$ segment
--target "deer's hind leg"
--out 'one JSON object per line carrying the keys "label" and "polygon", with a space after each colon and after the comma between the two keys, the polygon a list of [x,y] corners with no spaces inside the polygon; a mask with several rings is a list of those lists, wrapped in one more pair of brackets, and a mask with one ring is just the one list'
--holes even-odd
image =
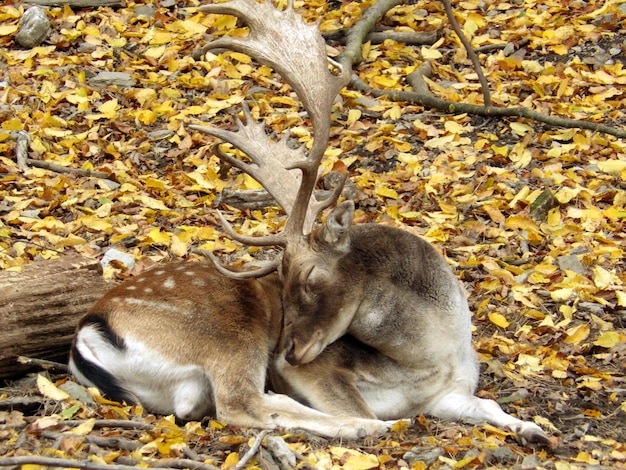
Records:
{"label": "deer's hind leg", "polygon": [[544,444],[548,443],[548,438],[541,428],[534,423],[523,421],[508,414],[494,401],[460,393],[450,393],[441,397],[431,407],[427,412],[433,416],[444,419],[454,419],[470,421],[485,421],[500,427],[509,429],[514,432],[523,440],[530,443]]}

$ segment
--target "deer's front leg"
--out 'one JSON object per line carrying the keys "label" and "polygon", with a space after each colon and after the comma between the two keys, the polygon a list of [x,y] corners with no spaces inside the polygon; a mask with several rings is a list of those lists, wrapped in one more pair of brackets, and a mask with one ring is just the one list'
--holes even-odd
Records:
{"label": "deer's front leg", "polygon": [[359,345],[348,339],[343,338],[330,345],[312,362],[295,366],[289,365],[282,353],[276,356],[270,369],[270,378],[273,391],[286,394],[315,409],[334,416],[347,416],[365,418],[376,418],[375,414],[365,400],[357,386],[358,376],[352,368],[356,364],[350,364],[345,361],[353,363],[360,354],[367,354],[366,350],[360,350]]}

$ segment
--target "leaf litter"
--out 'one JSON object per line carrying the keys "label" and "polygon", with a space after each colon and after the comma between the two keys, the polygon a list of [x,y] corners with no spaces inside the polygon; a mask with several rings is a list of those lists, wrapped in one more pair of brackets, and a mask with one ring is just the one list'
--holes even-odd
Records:
{"label": "leaf litter", "polygon": [[[386,437],[354,443],[329,442],[299,433],[278,434],[300,459],[297,466],[321,468],[624,468],[626,464],[626,359],[624,242],[626,145],[622,139],[585,130],[555,128],[524,119],[492,119],[464,114],[446,115],[422,107],[369,97],[349,88],[343,91],[334,111],[331,143],[325,163],[326,169],[347,169],[356,188],[357,223],[375,222],[397,225],[428,239],[444,253],[465,284],[474,316],[475,342],[483,367],[479,395],[497,399],[513,414],[535,421],[558,438],[554,449],[530,449],[515,442],[509,434],[487,425],[467,426],[419,416],[411,428],[396,427]],[[257,183],[222,164],[211,154],[209,138],[189,132],[186,123],[203,122],[229,127],[243,100],[250,102],[254,119],[263,119],[277,136],[287,133],[294,143],[309,144],[312,136],[297,98],[269,68],[256,66],[247,56],[231,52],[192,59],[193,50],[213,36],[246,34],[232,17],[200,14],[194,0],[170,6],[128,4],[122,8],[76,9],[57,7],[47,10],[54,30],[48,44],[28,50],[15,48],[12,39],[24,7],[6,2],[0,9],[0,269],[17,270],[27,263],[74,253],[96,258],[113,245],[145,264],[192,256],[193,246],[231,254],[240,248],[221,234],[212,208],[223,188],[256,189]],[[454,8],[465,32],[477,48],[497,106],[524,106],[545,113],[624,126],[626,97],[626,12],[622,2],[492,1],[462,1]],[[224,422],[182,423],[99,397],[62,391],[72,380],[63,375],[12,384],[0,391],[0,403],[25,394],[40,397],[41,407],[0,410],[0,456],[37,455],[122,465],[166,463],[185,458],[224,468],[234,467],[254,440],[255,431],[230,428]],[[428,60],[436,73],[427,81],[433,94],[460,102],[482,103],[478,79],[438,3],[417,2],[392,9],[380,23],[385,29],[441,32],[434,46],[414,47],[388,40],[380,44],[366,43],[357,74],[373,87],[409,91],[405,76]],[[370,3],[312,1],[295,5],[310,22],[320,18],[323,32],[353,26]],[[106,172],[111,179],[85,177],[38,168],[18,169],[11,132],[23,130],[31,135],[30,158],[69,167]],[[284,219],[278,210],[225,212],[247,234],[276,231]],[[248,465],[269,468],[275,458],[264,444]],[[124,277],[117,269],[110,269],[108,277]]]}

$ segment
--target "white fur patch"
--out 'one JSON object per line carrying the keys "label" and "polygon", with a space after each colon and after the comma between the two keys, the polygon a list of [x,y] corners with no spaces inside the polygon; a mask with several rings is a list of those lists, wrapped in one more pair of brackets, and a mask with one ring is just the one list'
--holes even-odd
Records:
{"label": "white fur patch", "polygon": [[[184,364],[176,361],[176,357],[166,357],[130,335],[123,336],[126,347],[125,351],[120,351],[107,341],[96,327],[89,325],[82,328],[77,335],[77,348],[86,360],[99,366],[115,376],[123,387],[135,396],[144,407],[152,412],[166,414],[174,413],[184,419],[200,419],[213,409],[211,380],[199,364]],[[79,380],[88,385],[92,385],[85,377],[72,370]]]}

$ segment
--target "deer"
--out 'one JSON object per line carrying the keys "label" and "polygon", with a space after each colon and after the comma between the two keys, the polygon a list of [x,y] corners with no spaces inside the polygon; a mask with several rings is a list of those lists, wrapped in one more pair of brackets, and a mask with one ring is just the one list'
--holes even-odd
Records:
{"label": "deer", "polygon": [[[233,425],[256,428],[302,429],[329,438],[355,439],[387,432],[394,423],[420,415],[471,422],[487,422],[513,432],[525,443],[548,444],[549,438],[537,424],[508,415],[495,401],[475,396],[479,378],[479,362],[472,346],[471,315],[464,289],[444,257],[428,242],[405,229],[374,223],[353,225],[355,206],[349,199],[338,204],[342,183],[337,185],[330,196],[322,197],[315,191],[325,150],[329,144],[331,108],[338,93],[350,80],[350,70],[327,57],[325,45],[316,25],[307,25],[294,9],[292,0],[282,12],[268,1],[234,0],[200,7],[201,12],[235,15],[249,27],[249,35],[242,38],[223,36],[208,46],[241,52],[274,69],[294,91],[310,119],[313,137],[310,148],[290,146],[286,140],[271,139],[262,123],[255,123],[244,101],[242,119],[236,118],[236,131],[191,123],[188,127],[228,143],[247,156],[245,160],[214,145],[214,152],[222,161],[252,176],[270,193],[287,216],[282,231],[261,237],[240,234],[219,210],[217,214],[226,234],[243,245],[280,248],[280,255],[259,269],[237,270],[222,264],[216,255],[208,253],[211,262],[175,262],[163,264],[113,288],[79,322],[71,349],[70,369],[79,382],[96,387],[112,398],[142,405],[149,411],[174,414],[183,420],[214,416]],[[316,221],[324,211],[329,213],[321,224]]]}

